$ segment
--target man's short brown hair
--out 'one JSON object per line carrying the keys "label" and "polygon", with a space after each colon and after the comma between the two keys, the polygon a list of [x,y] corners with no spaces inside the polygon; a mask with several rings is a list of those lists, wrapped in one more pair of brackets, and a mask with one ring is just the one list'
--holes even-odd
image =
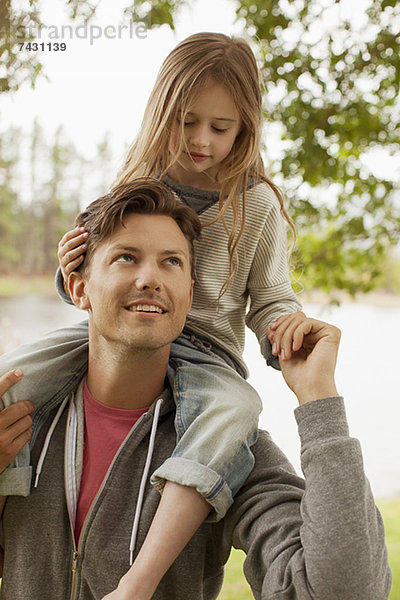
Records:
{"label": "man's short brown hair", "polygon": [[172,191],[158,180],[146,178],[138,178],[130,182],[118,185],[106,195],[95,200],[81,213],[76,217],[75,226],[82,227],[89,233],[85,258],[79,270],[84,271],[88,268],[93,254],[99,244],[113,233],[118,224],[124,226],[123,219],[126,214],[152,214],[169,216],[176,222],[188,242],[190,252],[192,277],[194,277],[195,269],[195,257],[194,242],[200,238],[201,224],[199,217],[192,208],[176,200]]}

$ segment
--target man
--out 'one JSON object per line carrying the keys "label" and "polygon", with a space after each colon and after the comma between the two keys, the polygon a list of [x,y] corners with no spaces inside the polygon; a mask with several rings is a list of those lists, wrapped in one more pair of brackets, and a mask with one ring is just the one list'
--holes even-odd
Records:
{"label": "man", "polygon": [[[191,273],[193,229],[184,225],[192,219],[188,212],[180,224],[171,216],[156,211],[163,193],[161,184],[148,184],[146,188],[130,187],[132,199],[139,195],[143,202],[124,200],[125,211],[120,220],[116,218],[86,258],[84,272],[70,275],[69,290],[76,306],[89,311],[89,362],[86,378],[33,436],[32,463],[41,479],[28,497],[8,497],[3,514],[4,571],[1,598],[17,600],[24,598],[47,600],[57,598],[100,599],[116,588],[129,568],[131,554],[137,554],[148,531],[161,497],[149,483],[149,475],[171,454],[176,442],[174,402],[166,380],[170,345],[182,329],[190,306],[193,282]],[[295,340],[304,338],[302,349],[282,365],[283,375],[301,404],[296,412],[301,440],[305,483],[264,431],[253,448],[257,464],[225,518],[217,523],[204,522],[160,582],[153,599],[216,599],[222,580],[222,570],[233,544],[247,552],[245,572],[256,598],[301,598],[382,600],[387,597],[390,584],[382,524],[365,478],[358,441],[349,437],[342,400],[336,393],[334,371],[340,334],[336,328],[312,319],[305,319],[293,333]],[[100,488],[82,521],[80,514],[81,491],[78,486],[97,469],[96,452],[83,455],[82,443],[87,403],[94,401],[100,404],[96,427],[105,426],[117,411],[136,411],[140,418],[114,450],[110,468],[102,474]],[[8,465],[31,434],[30,403],[22,402],[6,408],[0,416],[0,468]],[[0,378],[1,395],[18,380],[12,373]],[[269,332],[270,340],[278,344],[285,324],[278,322]],[[151,196],[157,208],[146,213],[144,196]],[[83,403],[83,385],[89,390]]]}

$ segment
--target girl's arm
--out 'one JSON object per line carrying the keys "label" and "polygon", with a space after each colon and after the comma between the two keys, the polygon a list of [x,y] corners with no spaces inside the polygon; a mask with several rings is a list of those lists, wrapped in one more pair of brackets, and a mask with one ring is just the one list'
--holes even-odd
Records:
{"label": "girl's arm", "polygon": [[267,334],[267,329],[274,324],[279,317],[298,313],[302,307],[293,290],[290,279],[287,251],[287,235],[285,222],[280,212],[279,204],[269,187],[266,186],[260,189],[260,193],[256,198],[264,209],[266,214],[263,226],[258,232],[257,244],[247,282],[247,288],[250,300],[250,304],[246,319],[246,324],[256,335],[259,341],[262,352],[268,364],[279,369],[279,363],[272,351]]}
{"label": "girl's arm", "polygon": [[121,579],[117,589],[102,599],[104,600],[150,600],[163,576],[181,552],[210,512],[211,506],[195,489],[167,481],[165,485],[159,506],[143,545],[134,563],[125,576]]}

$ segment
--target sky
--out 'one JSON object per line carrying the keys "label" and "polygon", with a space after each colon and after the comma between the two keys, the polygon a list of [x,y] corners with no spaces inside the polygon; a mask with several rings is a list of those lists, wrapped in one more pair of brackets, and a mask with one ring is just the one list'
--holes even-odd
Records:
{"label": "sky", "polygon": [[[135,137],[139,128],[147,99],[152,88],[159,68],[166,55],[182,40],[190,34],[201,31],[216,31],[228,34],[243,35],[242,23],[235,21],[235,2],[231,0],[193,0],[178,13],[175,32],[164,26],[147,32],[133,24],[131,28],[121,29],[123,11],[128,0],[103,0],[99,2],[97,15],[85,29],[81,22],[71,22],[64,7],[64,0],[41,0],[41,17],[48,29],[37,33],[37,43],[55,41],[53,36],[64,34],[62,41],[66,44],[66,50],[57,52],[46,49],[41,52],[47,78],[40,78],[34,90],[26,84],[15,94],[2,94],[0,98],[0,132],[13,124],[30,133],[33,122],[37,116],[50,141],[59,126],[63,126],[67,138],[73,142],[78,152],[90,160],[96,160],[96,145],[104,138],[105,131],[109,131],[113,157],[110,167],[110,184],[121,164],[127,148]],[[393,159],[374,153],[367,162],[376,175],[391,175],[400,169]],[[341,6],[348,17],[357,5],[359,11],[369,0],[342,1]],[[362,28],[362,20],[353,16],[353,28]],[[274,151],[279,145],[275,143],[271,145]],[[274,156],[268,148],[269,157]]]}
{"label": "sky", "polygon": [[[201,31],[217,31],[229,34],[240,33],[240,26],[232,24],[235,18],[234,1],[197,0],[182,11],[176,23],[176,31],[172,32],[167,26],[146,32],[126,29],[121,31],[118,40],[118,27],[121,23],[123,8],[129,3],[125,0],[104,0],[100,3],[98,15],[88,26],[86,39],[77,39],[77,35],[84,36],[85,32],[82,26],[80,31],[76,31],[79,22],[71,25],[75,30],[72,34],[65,28],[63,41],[68,46],[64,52],[43,51],[42,56],[48,80],[40,78],[34,91],[26,84],[16,94],[3,94],[0,103],[0,130],[14,124],[30,132],[35,114],[50,136],[62,124],[68,137],[86,157],[95,157],[97,143],[102,140],[105,131],[110,130],[112,145],[117,158],[121,160],[126,148],[133,140],[139,128],[147,99],[163,60],[172,48],[190,34]],[[38,43],[51,41],[49,35],[61,35],[62,27],[71,23],[63,10],[63,2],[59,0],[42,0],[42,19],[49,29],[42,32]],[[91,33],[97,36],[102,28],[102,38],[90,40],[90,26],[97,27]],[[109,31],[110,38],[106,38],[103,31]]]}

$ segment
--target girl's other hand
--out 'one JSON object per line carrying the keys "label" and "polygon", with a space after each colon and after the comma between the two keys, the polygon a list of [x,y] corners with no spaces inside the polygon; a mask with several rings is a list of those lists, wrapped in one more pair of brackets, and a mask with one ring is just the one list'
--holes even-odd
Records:
{"label": "girl's other hand", "polygon": [[272,345],[272,353],[280,357],[281,360],[289,360],[294,352],[298,351],[302,347],[303,337],[296,332],[298,327],[307,317],[303,312],[299,311],[288,315],[284,315],[278,318],[274,324],[268,328],[267,332],[268,338]]}
{"label": "girl's other hand", "polygon": [[68,280],[69,274],[80,266],[84,259],[84,254],[87,248],[86,241],[89,235],[83,227],[78,227],[70,231],[69,231],[63,236],[58,245],[58,258],[63,277],[65,284]]}

